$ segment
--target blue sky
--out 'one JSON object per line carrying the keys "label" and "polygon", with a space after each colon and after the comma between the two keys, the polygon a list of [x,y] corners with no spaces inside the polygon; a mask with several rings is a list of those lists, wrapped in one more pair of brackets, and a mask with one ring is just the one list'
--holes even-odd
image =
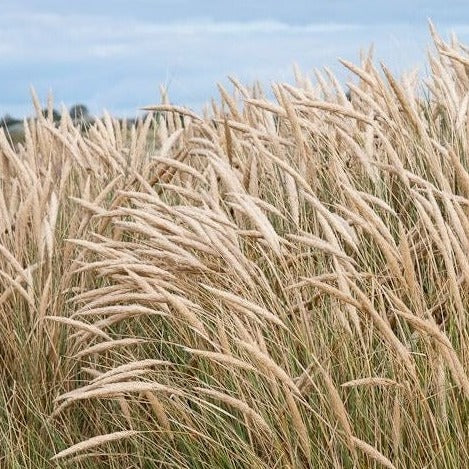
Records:
{"label": "blue sky", "polygon": [[397,73],[419,67],[423,71],[429,42],[427,18],[432,18],[443,36],[455,31],[461,40],[469,42],[469,2],[452,0],[396,0],[390,1],[356,0],[240,0],[236,1],[176,0],[81,0],[76,2],[60,0],[0,0],[0,116],[7,113],[20,117],[31,113],[29,87],[33,85],[43,100],[51,89],[58,104],[85,103],[95,115],[106,109],[117,115],[135,116],[139,107],[159,101],[159,84],[167,86],[172,101],[198,110],[217,93],[216,83],[227,83],[226,75],[234,75],[246,84],[258,79],[268,85],[273,81],[293,81],[292,64],[297,62],[304,72],[312,73],[314,68],[330,67],[343,81],[350,77],[337,62],[338,56],[357,62],[360,50],[374,43],[376,59],[384,61]]}

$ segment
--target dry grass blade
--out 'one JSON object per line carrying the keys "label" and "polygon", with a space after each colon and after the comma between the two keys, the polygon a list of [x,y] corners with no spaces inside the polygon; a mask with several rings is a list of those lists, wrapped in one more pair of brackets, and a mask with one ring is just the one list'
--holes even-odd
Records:
{"label": "dry grass blade", "polygon": [[201,120],[201,118],[191,111],[183,107],[163,104],[157,105],[147,106],[143,107],[142,110],[158,112],[173,112],[182,115],[190,117],[196,120]]}
{"label": "dry grass blade", "polygon": [[367,378],[362,378],[349,381],[341,384],[341,387],[348,387],[369,386],[402,386],[394,380],[388,378],[378,377],[369,377]]}
{"label": "dry grass blade", "polygon": [[232,293],[225,291],[206,285],[202,285],[204,289],[205,289],[232,305],[241,307],[250,311],[257,315],[261,318],[269,321],[280,326],[285,329],[287,328],[280,318],[262,307],[246,299]]}
{"label": "dry grass blade", "polygon": [[69,447],[53,456],[50,460],[57,460],[73,455],[78,452],[88,450],[107,443],[135,436],[140,432],[132,430],[125,430],[103,435],[96,436],[88,439]]}
{"label": "dry grass blade", "polygon": [[268,435],[272,435],[272,431],[268,424],[267,424],[262,416],[252,409],[249,405],[242,401],[238,399],[216,390],[207,388],[196,387],[192,390],[212,397],[222,402],[235,408],[240,411],[244,414],[256,424],[261,429]]}
{"label": "dry grass blade", "polygon": [[321,101],[312,101],[304,100],[302,101],[295,101],[293,102],[295,105],[309,107],[317,109],[324,110],[329,112],[336,113],[345,117],[349,117],[368,124],[372,125],[373,121],[366,116],[359,113],[353,110],[334,103],[325,102]]}
{"label": "dry grass blade", "polygon": [[184,350],[190,354],[206,358],[212,361],[217,362],[241,369],[245,369],[249,371],[256,371],[256,369],[250,364],[234,357],[233,356],[217,352],[213,352],[202,350],[198,350],[185,347]]}
{"label": "dry grass blade", "polygon": [[83,321],[74,320],[69,318],[58,316],[45,316],[44,319],[50,320],[71,326],[90,333],[97,336],[101,337],[108,341],[112,340],[110,336],[96,326],[82,322]]}
{"label": "dry grass blade", "polygon": [[75,354],[74,358],[80,358],[87,355],[94,354],[98,354],[115,348],[124,346],[135,345],[144,343],[149,341],[146,339],[127,338],[123,339],[110,340],[96,344],[85,349]]}
{"label": "dry grass blade", "polygon": [[300,393],[296,385],[292,379],[279,365],[274,362],[272,358],[255,346],[249,343],[239,340],[235,342],[249,352],[252,357],[262,366],[268,371],[272,373],[276,377],[299,396]]}
{"label": "dry grass blade", "polygon": [[372,459],[389,469],[397,469],[388,458],[387,458],[375,448],[367,443],[353,436],[353,441],[354,445],[366,454]]}

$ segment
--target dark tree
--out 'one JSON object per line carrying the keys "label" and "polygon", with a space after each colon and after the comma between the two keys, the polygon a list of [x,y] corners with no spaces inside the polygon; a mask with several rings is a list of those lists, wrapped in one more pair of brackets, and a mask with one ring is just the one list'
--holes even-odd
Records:
{"label": "dark tree", "polygon": [[12,117],[11,115],[7,114],[2,118],[0,118],[0,126],[2,126],[6,127],[14,125],[20,123],[21,121]]}
{"label": "dark tree", "polygon": [[77,105],[73,105],[70,109],[70,115],[72,119],[77,120],[87,120],[89,116],[89,112],[87,107],[85,105],[81,104],[75,104]]}
{"label": "dark tree", "polygon": [[[52,112],[52,118],[54,122],[56,122],[60,121],[61,116],[59,112],[55,109],[53,109]],[[42,111],[42,115],[46,118],[48,117],[49,113],[48,109],[46,108],[45,107]]]}

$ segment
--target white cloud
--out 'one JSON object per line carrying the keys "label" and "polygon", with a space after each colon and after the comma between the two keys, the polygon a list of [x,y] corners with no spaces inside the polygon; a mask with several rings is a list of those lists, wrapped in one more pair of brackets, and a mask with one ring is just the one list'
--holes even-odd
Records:
{"label": "white cloud", "polygon": [[200,38],[228,37],[235,38],[248,36],[277,35],[293,35],[330,34],[357,30],[361,27],[355,24],[327,23],[296,25],[271,20],[243,22],[229,21],[216,22],[206,19],[196,19],[184,22],[164,23],[145,21],[126,20],[121,18],[85,15],[64,15],[52,13],[18,12],[14,11],[0,15],[0,42],[9,46],[0,48],[0,58],[25,58],[32,56],[36,58],[58,59],[83,58],[88,56],[103,57],[122,56],[132,51],[134,47],[152,49],[151,44],[183,40],[191,37]]}
{"label": "white cloud", "polygon": [[346,31],[355,29],[359,29],[360,25],[351,24],[329,23],[324,23],[300,25],[293,25],[277,21],[224,22],[218,22],[199,20],[190,22],[167,24],[140,24],[142,33],[161,34],[192,35],[196,34],[207,35],[212,35],[229,34],[233,35],[246,34],[272,34],[276,33],[289,34],[320,33]]}

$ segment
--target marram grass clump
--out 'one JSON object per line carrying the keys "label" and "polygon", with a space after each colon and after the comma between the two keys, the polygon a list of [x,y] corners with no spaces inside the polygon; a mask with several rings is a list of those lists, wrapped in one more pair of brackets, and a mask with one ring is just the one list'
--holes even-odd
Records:
{"label": "marram grass clump", "polygon": [[26,122],[24,142],[13,145],[3,130],[0,137],[0,467],[159,468],[463,468],[469,459],[469,110],[469,55],[460,43],[446,44],[432,31],[436,49],[429,59],[429,76],[424,82],[412,75],[397,78],[366,56],[359,66],[341,61],[356,78],[347,85],[349,96],[331,74],[318,72],[315,84],[298,72],[295,85],[273,84],[274,101],[268,101],[259,85],[249,90],[233,78],[233,93],[221,88],[221,101],[203,116],[171,105],[165,96],[161,105],[148,107],[149,117],[131,127],[106,115],[83,133],[65,113],[56,125],[51,114]]}

